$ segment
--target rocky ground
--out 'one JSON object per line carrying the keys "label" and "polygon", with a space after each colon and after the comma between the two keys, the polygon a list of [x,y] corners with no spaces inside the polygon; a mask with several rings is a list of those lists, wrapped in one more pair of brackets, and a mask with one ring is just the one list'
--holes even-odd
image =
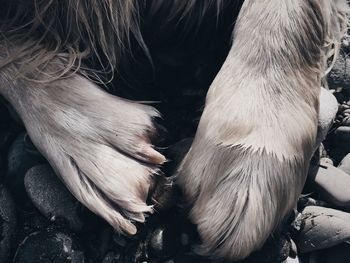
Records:
{"label": "rocky ground", "polygon": [[[165,195],[167,206],[162,208],[162,212],[149,216],[146,224],[139,227],[140,231],[136,236],[128,237],[119,235],[106,223],[78,203],[56,176],[46,161],[34,147],[15,113],[8,106],[3,100],[0,104],[0,262],[32,263],[43,262],[66,263],[70,262],[135,263],[142,262],[157,263],[203,263],[211,261],[194,255],[193,249],[198,240],[195,228],[186,219],[180,196],[176,187],[166,189],[169,195]],[[350,61],[347,57],[349,50],[349,43],[345,40],[342,54],[329,78],[330,88],[337,100],[339,108],[332,127],[312,161],[308,180],[297,207],[282,232],[269,240],[262,250],[251,256],[246,262],[261,262],[344,263],[349,262],[350,254],[350,166],[350,95],[350,68],[346,66]],[[158,145],[164,146],[164,153],[171,161],[162,169],[165,175],[170,176],[188,149],[198,121],[204,100],[206,89],[222,63],[228,45],[218,47],[221,38],[216,38],[215,49],[210,46],[202,48],[204,56],[199,52],[192,56],[175,46],[165,51],[158,47],[159,52],[154,57],[160,79],[149,81],[151,88],[147,92],[147,100],[155,99],[163,102],[155,106],[164,114],[163,126],[167,127],[167,132],[161,129]],[[139,65],[125,71],[139,72],[138,79],[147,78],[142,80],[143,86],[149,79],[151,73],[145,70],[140,73]],[[128,89],[112,90],[116,95]],[[125,82],[121,85],[129,85],[138,86]],[[162,89],[162,85],[167,85],[167,89]]]}

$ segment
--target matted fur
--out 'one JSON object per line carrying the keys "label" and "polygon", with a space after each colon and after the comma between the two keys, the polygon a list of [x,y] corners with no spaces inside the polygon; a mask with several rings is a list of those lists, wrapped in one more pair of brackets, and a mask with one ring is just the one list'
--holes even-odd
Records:
{"label": "matted fur", "polygon": [[203,243],[198,249],[200,253],[219,259],[241,260],[261,247],[269,236],[274,231],[295,205],[304,185],[310,160],[315,146],[321,80],[327,67],[326,60],[339,45],[340,39],[346,31],[349,11],[346,1],[310,0],[245,0],[234,31],[234,43],[224,64],[211,86],[207,96],[206,105],[192,147],[180,166],[178,173],[178,180],[192,206],[190,217],[197,226]]}

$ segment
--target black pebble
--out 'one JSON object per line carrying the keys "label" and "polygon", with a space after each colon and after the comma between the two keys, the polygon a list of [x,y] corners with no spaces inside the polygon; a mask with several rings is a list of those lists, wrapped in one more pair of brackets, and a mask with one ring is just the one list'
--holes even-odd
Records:
{"label": "black pebble", "polygon": [[8,262],[9,255],[15,234],[16,228],[16,210],[13,199],[10,194],[4,186],[0,185],[0,263],[4,263]]}
{"label": "black pebble", "polygon": [[51,220],[54,220],[58,218],[64,219],[68,224],[70,228],[76,231],[81,230],[83,226],[78,214],[79,203],[71,194],[55,174],[49,165],[41,165],[33,167],[26,173],[24,181],[25,188],[34,205],[38,208],[41,213]]}
{"label": "black pebble", "polygon": [[18,248],[13,263],[18,263],[83,263],[85,258],[84,253],[75,239],[71,236],[67,234],[61,232],[47,231],[33,233],[27,237],[23,241]]}
{"label": "black pebble", "polygon": [[7,171],[5,180],[9,187],[11,191],[16,193],[16,200],[21,200],[25,197],[24,184],[24,177],[26,172],[32,167],[36,165],[44,163],[45,159],[40,155],[32,153],[32,148],[29,152],[27,149],[27,144],[25,140],[27,134],[23,133],[17,137],[11,146],[9,150],[8,156]]}

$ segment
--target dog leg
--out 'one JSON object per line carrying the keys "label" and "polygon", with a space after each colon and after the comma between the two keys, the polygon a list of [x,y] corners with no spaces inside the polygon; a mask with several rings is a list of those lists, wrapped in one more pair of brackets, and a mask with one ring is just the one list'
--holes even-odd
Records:
{"label": "dog leg", "polygon": [[19,77],[17,68],[13,65],[9,65],[0,71],[0,92],[14,107],[22,119],[30,137],[37,148],[47,159],[74,196],[91,210],[101,216],[111,224],[115,229],[128,234],[136,234],[135,222],[144,222],[145,217],[144,213],[152,211],[152,207],[147,205],[146,201],[154,176],[157,172],[157,166],[165,161],[164,157],[153,148],[150,139],[155,130],[152,119],[158,115],[157,111],[151,107],[122,99],[108,94],[91,82],[78,74],[74,74],[69,77],[45,83],[35,83]]}
{"label": "dog leg", "polygon": [[245,0],[236,24],[233,45],[225,62],[211,86],[207,96],[205,108],[192,146],[178,170],[178,181],[191,205],[190,218],[197,226],[203,243],[198,252],[219,259],[240,260],[262,246],[271,233],[275,230],[296,204],[297,199],[303,188],[309,164],[316,142],[319,99],[321,80],[326,70],[326,59],[328,54],[325,45],[329,43],[337,44],[345,30],[348,8],[345,1],[311,0]]}

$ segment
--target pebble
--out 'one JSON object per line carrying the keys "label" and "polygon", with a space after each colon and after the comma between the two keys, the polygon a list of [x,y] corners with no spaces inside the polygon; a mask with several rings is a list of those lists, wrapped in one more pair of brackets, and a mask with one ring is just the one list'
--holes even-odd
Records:
{"label": "pebble", "polygon": [[43,214],[49,219],[53,221],[59,218],[63,218],[73,230],[77,231],[81,230],[83,225],[78,214],[78,209],[79,203],[71,194],[59,179],[49,165],[40,165],[32,168],[26,173],[24,181],[26,191],[33,203],[39,210]]}
{"label": "pebble", "polygon": [[350,174],[350,154],[347,154],[341,161],[338,166],[338,168],[345,172],[345,173]]}
{"label": "pebble", "polygon": [[175,228],[169,226],[167,227],[160,227],[155,230],[151,235],[150,239],[150,243],[151,253],[157,257],[158,258],[164,258],[168,259],[173,257],[177,253],[181,246],[181,233],[178,233]]}
{"label": "pebble", "polygon": [[[343,144],[348,142],[348,141],[350,138],[350,127],[348,126],[341,126],[336,129],[334,134],[336,137],[338,141],[338,144],[342,144],[344,146]],[[347,148],[349,148],[348,144],[347,146],[346,144]]]}
{"label": "pebble", "polygon": [[345,91],[350,84],[350,69],[348,66],[350,62],[350,60],[346,54],[341,54],[338,58],[332,70],[328,76],[328,82],[330,87],[333,88],[337,88],[342,87]]}
{"label": "pebble", "polygon": [[300,262],[298,257],[294,258],[288,257],[284,263],[299,263]]}
{"label": "pebble", "polygon": [[8,258],[10,253],[11,247],[14,240],[15,233],[16,229],[16,208],[12,197],[9,192],[4,186],[0,185],[0,263],[4,263],[8,262]]}
{"label": "pebble", "polygon": [[49,231],[35,232],[26,237],[19,246],[15,254],[14,263],[50,263],[54,262],[65,263],[81,263],[85,262],[85,256],[83,251],[80,245],[77,240],[70,235],[65,233],[60,232],[56,232],[52,230],[47,230]]}
{"label": "pebble", "polygon": [[46,162],[44,158],[40,155],[35,154],[31,154],[27,149],[26,145],[28,145],[26,141],[26,133],[20,133],[12,144],[9,150],[8,157],[7,166],[6,181],[9,186],[10,190],[16,194],[16,200],[23,199],[25,194],[24,185],[24,177],[27,171],[32,167],[36,165],[41,164]]}
{"label": "pebble", "polygon": [[350,205],[350,175],[346,173],[340,169],[326,163],[323,163],[319,168],[316,175],[314,179],[314,185],[315,183],[317,193],[321,195],[324,200],[334,205],[339,206],[346,206]]}
{"label": "pebble", "polygon": [[323,207],[313,206],[307,206],[302,213],[302,227],[296,239],[299,251],[305,253],[313,251],[332,247],[350,239],[350,214],[337,210]]}
{"label": "pebble", "polygon": [[319,251],[314,251],[316,252],[311,253],[309,262],[312,263],[349,263],[350,255],[350,245],[346,243],[341,244],[331,248]]}
{"label": "pebble", "polygon": [[120,258],[120,254],[116,253],[112,251],[108,253],[107,253],[102,262],[103,263],[121,263]]}
{"label": "pebble", "polygon": [[320,107],[318,121],[318,127],[316,143],[316,148],[318,148],[322,141],[325,139],[328,132],[332,125],[338,110],[338,103],[336,99],[332,93],[327,90],[323,88],[321,88],[320,97]]}

